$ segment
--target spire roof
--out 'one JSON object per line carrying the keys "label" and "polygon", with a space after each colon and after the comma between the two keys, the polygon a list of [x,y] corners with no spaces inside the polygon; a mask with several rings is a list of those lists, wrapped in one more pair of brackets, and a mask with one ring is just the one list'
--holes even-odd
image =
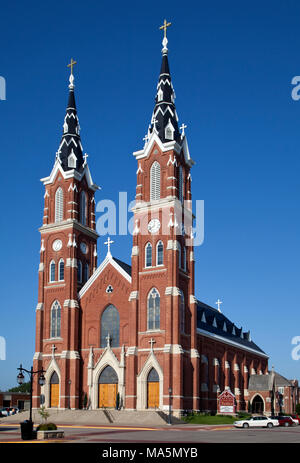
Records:
{"label": "spire roof", "polygon": [[80,128],[75,99],[74,88],[74,78],[72,66],[76,63],[72,61],[71,72],[69,80],[69,94],[67,107],[63,127],[63,133],[59,147],[56,155],[59,160],[64,171],[74,169],[81,172],[84,162],[83,151],[80,136]]}
{"label": "spire roof", "polygon": [[[175,94],[172,82],[171,77],[168,59],[168,50],[167,45],[168,41],[166,35],[166,31],[165,29],[162,52],[162,60],[160,73],[157,88],[157,93],[155,99],[155,104],[148,132],[148,138],[155,131],[163,143],[174,140],[180,143],[182,139],[178,125],[178,118],[175,105]],[[160,28],[163,29],[164,25]]]}

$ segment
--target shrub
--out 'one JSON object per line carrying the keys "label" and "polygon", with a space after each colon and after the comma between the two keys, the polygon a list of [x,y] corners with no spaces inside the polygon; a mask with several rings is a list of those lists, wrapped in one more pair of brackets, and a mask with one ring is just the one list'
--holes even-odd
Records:
{"label": "shrub", "polygon": [[40,425],[39,425],[36,430],[38,431],[42,431],[57,430],[57,428],[56,424],[52,423],[45,423]]}
{"label": "shrub", "polygon": [[296,414],[298,414],[299,416],[300,412],[300,404],[299,402],[296,406]]}

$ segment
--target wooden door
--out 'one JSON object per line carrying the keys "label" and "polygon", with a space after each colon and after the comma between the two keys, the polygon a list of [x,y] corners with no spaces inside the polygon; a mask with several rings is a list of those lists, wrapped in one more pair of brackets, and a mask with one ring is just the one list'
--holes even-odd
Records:
{"label": "wooden door", "polygon": [[50,406],[51,407],[58,407],[59,405],[59,384],[51,384],[50,399],[51,397]]}
{"label": "wooden door", "polygon": [[159,382],[148,382],[148,408],[158,408],[159,406]]}
{"label": "wooden door", "polygon": [[99,408],[105,407],[106,408],[114,408],[116,405],[117,385],[118,384],[99,384]]}

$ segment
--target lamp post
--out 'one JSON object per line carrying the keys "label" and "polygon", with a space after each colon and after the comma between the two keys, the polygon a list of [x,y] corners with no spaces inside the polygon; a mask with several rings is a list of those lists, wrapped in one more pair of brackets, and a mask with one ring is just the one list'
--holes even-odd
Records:
{"label": "lamp post", "polygon": [[70,405],[71,395],[71,382],[72,382],[70,378],[68,382],[69,386],[69,407],[67,408],[71,409]]}
{"label": "lamp post", "polygon": [[44,375],[45,371],[43,370],[33,371],[33,367],[29,370],[24,369],[20,363],[20,367],[16,369],[20,371],[17,377],[17,381],[20,386],[24,383],[24,378],[25,380],[23,373],[24,372],[28,373],[30,377],[30,415],[29,420],[32,424],[32,389],[33,375],[36,374],[40,374],[39,379],[38,381],[40,386],[43,386],[45,383],[45,379]]}
{"label": "lamp post", "polygon": [[169,425],[173,424],[171,422],[171,399],[172,389],[170,386],[168,390],[169,394],[169,410],[168,421],[168,425]]}

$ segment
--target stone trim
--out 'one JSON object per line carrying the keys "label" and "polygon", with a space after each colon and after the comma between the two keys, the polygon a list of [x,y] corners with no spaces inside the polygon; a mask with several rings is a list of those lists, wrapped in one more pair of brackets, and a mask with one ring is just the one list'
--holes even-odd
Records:
{"label": "stone trim", "polygon": [[139,254],[139,246],[134,246],[133,245],[132,250],[131,256],[138,256]]}
{"label": "stone trim", "polygon": [[39,272],[43,272],[44,270],[44,263],[40,263],[39,266],[38,272],[39,270]]}
{"label": "stone trim", "polygon": [[191,349],[191,358],[200,358],[200,355],[197,349]]}
{"label": "stone trim", "polygon": [[38,303],[36,307],[36,311],[40,310],[44,310],[44,303]]}
{"label": "stone trim", "polygon": [[140,299],[139,298],[139,291],[132,291],[130,294],[128,301],[129,299],[129,301],[137,299],[136,300]]}
{"label": "stone trim", "polygon": [[63,306],[69,308],[79,308],[79,305],[77,301],[75,300],[71,300],[67,299],[66,301],[65,299]]}
{"label": "stone trim", "polygon": [[66,351],[62,351],[61,355],[61,359],[80,359],[80,355],[78,351],[74,351],[64,350]]}
{"label": "stone trim", "polygon": [[137,355],[138,351],[137,347],[135,346],[131,346],[129,347],[128,347],[126,352],[126,356],[133,355]]}
{"label": "stone trim", "polygon": [[77,259],[75,258],[67,258],[66,265],[66,267],[72,267],[77,268]]}
{"label": "stone trim", "polygon": [[182,295],[181,294],[181,290],[177,287],[167,287],[165,291],[165,295],[178,296]]}

